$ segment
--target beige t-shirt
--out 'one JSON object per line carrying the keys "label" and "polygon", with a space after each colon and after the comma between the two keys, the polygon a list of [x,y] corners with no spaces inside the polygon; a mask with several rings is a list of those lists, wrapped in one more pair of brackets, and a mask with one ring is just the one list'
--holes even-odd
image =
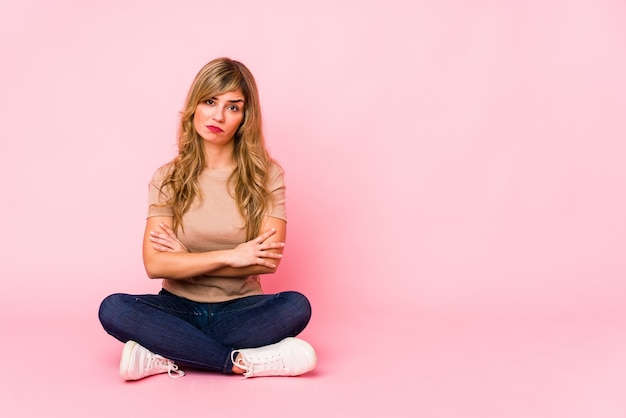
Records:
{"label": "beige t-shirt", "polygon": [[[202,195],[195,198],[190,208],[183,216],[184,232],[179,228],[177,236],[190,252],[206,252],[233,248],[246,241],[246,233],[244,223],[232,194],[229,190],[228,179],[232,170],[205,170],[198,176]],[[232,278],[203,275],[183,280],[163,279],[163,288],[179,296],[201,302],[220,302],[250,295],[263,294],[259,275]],[[266,215],[286,220],[284,172],[275,164],[270,167],[268,184],[272,199]],[[170,207],[159,206],[169,198],[167,189],[160,191],[160,186],[170,164],[158,168],[149,185],[149,202],[148,217],[159,216],[174,216]]]}

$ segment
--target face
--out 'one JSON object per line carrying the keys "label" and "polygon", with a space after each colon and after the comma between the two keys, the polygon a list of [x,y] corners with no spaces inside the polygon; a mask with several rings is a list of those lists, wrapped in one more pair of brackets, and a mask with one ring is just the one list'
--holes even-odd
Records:
{"label": "face", "polygon": [[217,95],[197,105],[194,115],[194,128],[205,141],[218,145],[230,144],[243,119],[244,113],[244,96],[240,90],[236,90]]}

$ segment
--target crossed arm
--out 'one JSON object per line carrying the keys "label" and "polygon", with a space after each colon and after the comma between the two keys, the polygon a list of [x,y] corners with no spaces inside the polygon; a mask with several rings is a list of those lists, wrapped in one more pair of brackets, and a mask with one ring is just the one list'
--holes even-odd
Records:
{"label": "crossed arm", "polygon": [[147,221],[143,241],[143,259],[147,274],[151,278],[185,279],[201,275],[211,275],[225,277],[239,277],[257,274],[267,274],[275,272],[282,256],[286,234],[286,222],[280,219],[271,217],[265,217],[262,227],[263,232],[257,238],[241,244],[232,249],[195,253],[190,253],[178,239],[172,229],[173,217],[150,217]]}

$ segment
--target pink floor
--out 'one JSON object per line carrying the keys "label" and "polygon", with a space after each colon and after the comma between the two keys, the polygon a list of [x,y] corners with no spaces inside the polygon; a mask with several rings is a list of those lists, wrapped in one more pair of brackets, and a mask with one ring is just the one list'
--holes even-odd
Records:
{"label": "pink floor", "polygon": [[[225,417],[626,418],[626,117],[626,0],[457,1],[359,0],[301,2],[281,0],[89,1],[0,0],[0,178],[2,182],[0,245],[0,355],[4,371],[0,386],[0,417],[133,417],[220,418]],[[162,375],[127,384],[116,374],[122,345],[104,333],[97,320],[98,302],[109,293],[156,291],[160,282],[147,280],[141,258],[148,182],[156,168],[173,157],[179,111],[192,78],[207,60],[226,55],[248,64],[259,84],[266,138],[273,157],[286,169],[290,235],[279,273],[264,280],[264,289],[299,290],[313,301],[314,318],[303,336],[317,348],[320,364],[314,373],[297,378],[250,379],[194,372],[177,381]]]}
{"label": "pink floor", "polygon": [[0,317],[3,334],[1,350],[4,368],[0,397],[3,406],[2,417],[129,417],[133,416],[280,417],[581,417],[626,418],[626,323],[608,318],[539,318],[434,315],[412,311],[359,312],[360,322],[347,310],[335,320],[317,318],[303,336],[318,349],[319,365],[315,372],[296,378],[262,378],[242,380],[236,377],[190,371],[183,379],[174,380],[162,375],[127,384],[118,378],[117,367],[122,345],[102,332],[93,311],[82,320],[50,314],[38,319],[19,318],[18,325],[8,325],[15,320],[4,314]]}

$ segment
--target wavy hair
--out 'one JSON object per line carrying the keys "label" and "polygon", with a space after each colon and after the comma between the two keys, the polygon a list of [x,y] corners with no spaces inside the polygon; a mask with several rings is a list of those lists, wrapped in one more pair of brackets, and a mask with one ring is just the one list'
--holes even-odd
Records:
{"label": "wavy hair", "polygon": [[259,234],[263,217],[269,205],[270,193],[267,187],[268,172],[273,161],[266,150],[262,127],[261,112],[257,86],[249,69],[241,63],[228,58],[217,58],[205,65],[197,74],[189,90],[181,116],[178,134],[178,154],[173,160],[161,186],[161,190],[168,188],[171,193],[165,205],[172,208],[174,215],[174,231],[179,227],[184,230],[182,223],[182,217],[189,209],[194,199],[201,196],[198,178],[206,164],[203,141],[193,126],[194,113],[198,104],[223,93],[240,90],[244,97],[244,117],[234,136],[234,151],[233,156],[235,167],[229,179],[233,194],[241,215],[245,222],[247,240],[253,239]]}

